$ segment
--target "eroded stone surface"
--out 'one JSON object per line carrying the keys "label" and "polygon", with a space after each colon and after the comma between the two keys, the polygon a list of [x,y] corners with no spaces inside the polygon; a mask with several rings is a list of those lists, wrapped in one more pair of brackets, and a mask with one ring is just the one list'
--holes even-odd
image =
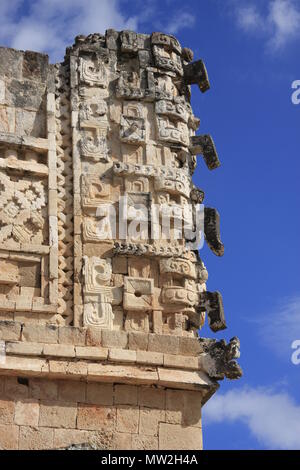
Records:
{"label": "eroded stone surface", "polygon": [[[0,285],[1,309],[12,312],[34,312],[30,317],[30,322],[92,327],[102,329],[193,337],[204,321],[200,295],[205,289],[206,271],[196,249],[189,249],[187,236],[176,238],[176,229],[172,227],[165,240],[163,234],[165,212],[172,209],[171,221],[188,223],[192,227],[195,222],[195,205],[204,194],[192,184],[191,177],[195,167],[195,153],[203,154],[210,168],[218,167],[215,147],[210,136],[194,136],[200,121],[193,114],[190,103],[190,85],[197,83],[203,92],[209,87],[207,75],[203,61],[190,62],[191,51],[182,48],[174,37],[159,33],[141,35],[129,31],[117,32],[108,31],[105,36],[95,34],[76,38],[75,44],[68,49],[65,63],[49,66],[46,55],[1,49],[11,69],[18,62],[22,71],[20,76],[3,71],[1,77],[1,97],[2,154],[0,158],[0,197],[2,204],[0,215]],[[125,240],[119,222],[108,238],[103,239],[98,226],[105,220],[108,203],[121,212],[119,199],[124,196],[127,221],[122,230],[127,235]],[[205,233],[209,245],[218,255],[223,251],[218,232],[218,218],[209,216]],[[157,238],[147,229],[152,219],[145,225],[138,207],[142,204],[150,214],[153,204],[158,204],[158,219],[151,230],[157,230]],[[137,241],[129,230],[136,221],[139,236]],[[26,150],[22,144],[22,136],[33,137]],[[70,339],[65,336],[66,343],[81,341],[74,334]],[[183,207],[190,208],[190,212],[183,215]]]}
{"label": "eroded stone surface", "polygon": [[191,85],[196,84],[204,93],[210,86],[203,60],[193,60],[192,50],[182,47],[174,36],[156,32],[150,35],[109,30],[103,35],[77,36],[63,63],[50,65],[45,54],[0,47],[0,340],[6,344],[6,360],[0,364],[0,449],[86,448],[113,449],[202,448],[201,406],[217,388],[216,380],[239,377],[242,371],[234,360],[239,354],[239,342],[236,337],[228,344],[207,339],[198,340],[198,332],[207,318],[213,332],[226,328],[221,293],[206,291],[207,271],[194,242],[201,219],[204,224],[204,234],[209,247],[218,256],[223,255],[218,212],[213,208],[197,209],[205,194],[191,182],[198,156],[202,155],[210,171],[221,165],[211,135],[195,135],[201,122],[193,113],[190,103]]}

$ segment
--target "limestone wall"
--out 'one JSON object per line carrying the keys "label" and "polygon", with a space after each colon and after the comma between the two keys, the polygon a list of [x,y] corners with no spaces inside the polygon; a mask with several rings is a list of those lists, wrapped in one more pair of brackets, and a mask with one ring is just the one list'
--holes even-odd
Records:
{"label": "limestone wall", "polygon": [[57,234],[57,182],[55,134],[55,94],[54,67],[48,64],[48,56],[32,52],[16,51],[12,49],[0,48],[0,221],[0,320],[47,322],[57,309],[57,285],[58,281],[57,258],[58,243]]}
{"label": "limestone wall", "polygon": [[87,444],[96,449],[124,449],[128,450],[159,449],[198,449],[202,447],[201,410],[198,392],[161,389],[153,387],[118,384],[107,384],[76,382],[69,380],[46,380],[35,378],[0,377],[0,448],[5,450],[18,449],[64,449],[73,444]]}

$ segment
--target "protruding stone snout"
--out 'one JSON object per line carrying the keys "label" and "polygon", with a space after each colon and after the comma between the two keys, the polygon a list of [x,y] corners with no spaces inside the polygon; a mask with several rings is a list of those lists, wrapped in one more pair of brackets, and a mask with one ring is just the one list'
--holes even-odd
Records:
{"label": "protruding stone snout", "polygon": [[199,299],[199,310],[207,312],[208,320],[210,328],[213,332],[216,332],[227,328],[224,313],[223,303],[222,296],[219,292],[211,292],[205,291],[200,294]]}
{"label": "protruding stone snout", "polygon": [[204,233],[206,241],[211,250],[218,256],[223,256],[224,252],[224,246],[221,240],[220,233],[220,218],[219,214],[217,210],[213,208],[205,207],[204,210]]}
{"label": "protruding stone snout", "polygon": [[197,84],[202,93],[206,92],[210,87],[207,71],[204,63],[201,59],[184,65],[184,80],[187,85]]}
{"label": "protruding stone snout", "polygon": [[203,155],[206,164],[208,169],[212,170],[218,168],[221,164],[219,159],[213,139],[210,135],[199,135],[195,136],[192,136],[190,140],[190,152],[194,155]]}

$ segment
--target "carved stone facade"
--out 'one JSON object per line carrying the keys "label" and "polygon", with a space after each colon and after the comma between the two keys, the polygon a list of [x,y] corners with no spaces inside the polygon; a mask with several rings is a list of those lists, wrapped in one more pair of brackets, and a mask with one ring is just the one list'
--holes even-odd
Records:
{"label": "carved stone facade", "polygon": [[100,448],[139,449],[202,448],[201,407],[218,387],[217,379],[240,377],[242,371],[233,359],[238,357],[239,343],[235,337],[229,344],[198,338],[207,312],[208,324],[213,332],[226,328],[221,293],[206,291],[207,271],[195,244],[199,234],[199,219],[203,219],[203,234],[211,250],[218,256],[224,255],[218,212],[212,208],[199,209],[205,194],[191,182],[197,155],[202,155],[209,170],[217,168],[220,164],[213,140],[209,135],[195,135],[201,121],[193,115],[190,103],[191,85],[196,83],[203,93],[209,88],[207,72],[201,60],[193,61],[192,50],[181,47],[175,37],[161,33],[147,35],[126,31],[107,30],[105,35],[77,36],[61,64],[49,65],[47,55],[0,48],[0,338],[5,343],[6,357],[0,364],[0,407],[6,410],[0,417],[0,448],[61,448],[76,444],[96,445]]}

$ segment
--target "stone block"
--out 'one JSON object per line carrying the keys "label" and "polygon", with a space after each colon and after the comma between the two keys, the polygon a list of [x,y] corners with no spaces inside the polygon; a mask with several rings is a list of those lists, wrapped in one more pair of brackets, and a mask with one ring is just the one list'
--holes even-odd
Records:
{"label": "stone block", "polygon": [[98,405],[113,405],[113,400],[114,394],[113,385],[111,384],[91,383],[87,383],[86,394],[86,402],[91,404]]}
{"label": "stone block", "polygon": [[176,388],[180,383],[182,388],[193,390],[198,390],[202,387],[202,391],[206,390],[210,387],[216,387],[206,374],[200,371],[177,369],[164,368],[158,367],[159,385],[169,388]]}
{"label": "stone block", "polygon": [[[17,135],[24,136],[22,135],[30,136],[38,138],[46,138],[46,116],[44,112],[29,111],[24,109],[17,109],[15,115],[15,132]],[[57,212],[56,209],[55,216]]]}
{"label": "stone block", "polygon": [[122,308],[116,307],[113,310],[114,319],[113,320],[113,329],[118,331],[123,330],[124,326],[124,312]]}
{"label": "stone block", "polygon": [[146,385],[158,382],[158,373],[156,369],[157,368],[149,367],[140,368],[130,364],[120,364],[111,363],[107,364],[88,364],[88,378],[91,380],[101,380],[118,382],[122,382],[125,380],[127,381],[125,382],[138,383]]}
{"label": "stone block", "polygon": [[128,342],[128,336],[126,332],[122,331],[118,331],[102,330],[102,346],[104,347],[121,349],[120,348],[126,349]]}
{"label": "stone block", "polygon": [[16,300],[16,310],[19,311],[27,311],[27,310],[31,311],[32,309],[32,298],[25,296],[20,295]]}
{"label": "stone block", "polygon": [[52,401],[42,401],[40,407],[40,411],[39,426],[45,427],[56,428],[65,428],[76,429],[77,403],[72,403]]}
{"label": "stone block", "polygon": [[85,243],[83,246],[83,255],[88,256],[96,256],[104,258],[107,257],[111,256],[113,252],[113,242],[109,243],[103,243],[99,244],[91,243]]}
{"label": "stone block", "polygon": [[15,425],[0,424],[0,449],[3,450],[18,450],[19,434],[19,427]]}
{"label": "stone block", "polygon": [[96,328],[88,327],[86,333],[86,342],[87,346],[98,346],[102,345],[102,330],[98,328]]}
{"label": "stone block", "polygon": [[39,422],[39,404],[36,400],[30,399],[25,400],[16,402],[15,411],[15,425],[37,427]]}
{"label": "stone block", "polygon": [[58,398],[63,402],[85,402],[86,396],[86,384],[80,381],[62,380],[58,380]]}
{"label": "stone block", "polygon": [[49,363],[49,370],[52,375],[55,374],[59,377],[63,375],[66,375],[68,367],[68,363],[64,360],[51,360],[50,358]]}
{"label": "stone block", "polygon": [[92,447],[93,449],[102,450],[109,450],[114,448],[114,443],[113,445],[114,437],[114,431],[108,430],[96,430],[98,431],[92,430],[94,431],[89,431],[89,443]]}
{"label": "stone block", "polygon": [[201,403],[202,397],[201,392],[196,392],[184,390],[166,390],[166,422],[176,424],[180,424],[183,426],[190,426],[197,427],[201,428]]}
{"label": "stone block", "polygon": [[132,450],[139,450],[143,451],[152,450],[158,450],[159,446],[157,437],[146,435],[142,435],[138,434],[140,435],[132,435]]}
{"label": "stone block", "polygon": [[23,58],[22,76],[24,78],[36,81],[44,82],[47,80],[49,59],[48,55],[36,52],[30,51],[25,51]]}
{"label": "stone block", "polygon": [[7,355],[4,364],[0,364],[0,370],[3,369],[7,371],[13,371],[14,374],[18,374],[21,376],[28,375],[26,374],[35,375],[39,374],[43,371],[48,373],[48,366],[47,361],[39,358],[26,357],[18,356],[11,356]]}
{"label": "stone block", "polygon": [[66,374],[69,376],[74,376],[74,378],[86,378],[88,373],[88,363],[84,361],[71,361],[67,363]]}
{"label": "stone block", "polygon": [[131,450],[132,448],[132,434],[128,433],[123,433],[116,432],[114,435],[113,448],[116,450]]}
{"label": "stone block", "polygon": [[164,366],[167,367],[172,367],[182,369],[192,369],[196,370],[198,369],[199,361],[198,357],[194,356],[185,356],[170,354],[164,354]]}
{"label": "stone block", "polygon": [[114,362],[123,362],[132,363],[136,362],[136,351],[134,351],[123,349],[109,349],[108,360]]}
{"label": "stone block", "polygon": [[5,76],[9,78],[22,79],[22,71],[23,55],[22,51],[20,51],[10,48],[0,47],[0,76]]}
{"label": "stone block", "polygon": [[179,346],[179,339],[177,336],[165,335],[149,334],[149,339],[148,350],[151,351],[160,352],[170,354],[178,354]]}
{"label": "stone block", "polygon": [[179,345],[178,352],[180,355],[189,356],[197,356],[203,352],[203,346],[197,338],[181,337],[179,339]]}
{"label": "stone block", "polygon": [[159,450],[202,450],[203,446],[202,439],[202,430],[198,428],[190,427],[184,427],[180,425],[173,424],[159,423]]}
{"label": "stone block", "polygon": [[82,404],[78,406],[77,429],[94,430],[115,430],[116,415],[116,409],[108,406],[102,406],[84,405]]}
{"label": "stone block", "polygon": [[22,340],[24,341],[40,343],[58,343],[58,328],[53,325],[25,325],[22,332]]}
{"label": "stone block", "polygon": [[15,404],[13,400],[0,399],[0,425],[13,424],[14,422]]}
{"label": "stone block", "polygon": [[21,336],[21,325],[20,323],[16,323],[12,321],[0,321],[0,340],[7,341],[19,341]]}
{"label": "stone block", "polygon": [[145,333],[149,333],[150,328],[149,319],[149,313],[146,311],[127,311],[125,319],[125,325],[124,323],[125,331],[130,332],[136,332],[136,331]]}
{"label": "stone block", "polygon": [[146,351],[148,348],[149,335],[144,333],[138,333],[130,332],[128,335],[128,348],[132,350],[142,350]]}
{"label": "stone block", "polygon": [[128,272],[128,262],[127,257],[114,257],[112,260],[112,269],[113,273],[118,274],[127,274]]}
{"label": "stone block", "polygon": [[64,344],[69,344],[77,346],[83,346],[85,345],[86,337],[86,330],[82,328],[67,326],[69,327],[61,327],[59,328],[58,339],[59,343]]}
{"label": "stone block", "polygon": [[116,385],[115,388],[115,395],[114,402],[115,404],[130,405],[137,405],[138,399],[138,387],[134,386],[126,385]]}
{"label": "stone block", "polygon": [[47,400],[54,401],[58,399],[58,382],[54,380],[48,380],[36,378],[31,378],[29,381],[29,396],[36,399],[41,400]]}
{"label": "stone block", "polygon": [[27,378],[19,377],[6,377],[5,382],[5,395],[8,397],[13,397],[14,399],[21,398],[28,398],[29,394],[29,382]]}
{"label": "stone block", "polygon": [[29,342],[31,343],[21,342],[17,342],[15,343],[6,343],[6,354],[11,354],[28,356],[32,356],[41,355],[44,345],[41,343],[37,343]]}
{"label": "stone block", "polygon": [[138,434],[139,418],[139,407],[122,405],[117,408],[117,428],[116,428],[118,432],[124,432],[134,434]]}
{"label": "stone block", "polygon": [[48,450],[53,448],[54,430],[50,428],[40,428],[24,426],[20,426],[19,446],[19,450]]}
{"label": "stone block", "polygon": [[161,388],[151,387],[141,387],[139,390],[139,405],[143,407],[144,408],[153,408],[157,409],[164,410],[166,405],[166,398],[165,396],[166,392],[165,390]]}
{"label": "stone block", "polygon": [[85,347],[78,346],[75,348],[76,356],[77,358],[95,360],[106,360],[108,356],[108,350],[107,348],[95,347],[90,346],[92,347],[85,346]]}
{"label": "stone block", "polygon": [[45,344],[43,348],[43,355],[46,356],[60,357],[73,358],[75,357],[75,347],[71,345],[57,344]]}
{"label": "stone block", "polygon": [[27,80],[21,81],[13,79],[7,83],[6,94],[7,104],[14,107],[19,108],[25,108],[29,110],[38,110],[45,109],[45,86],[36,82],[31,81]]}
{"label": "stone block", "polygon": [[163,365],[164,357],[165,356],[161,353],[146,351],[136,351],[137,361],[137,363],[148,365]]}

